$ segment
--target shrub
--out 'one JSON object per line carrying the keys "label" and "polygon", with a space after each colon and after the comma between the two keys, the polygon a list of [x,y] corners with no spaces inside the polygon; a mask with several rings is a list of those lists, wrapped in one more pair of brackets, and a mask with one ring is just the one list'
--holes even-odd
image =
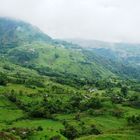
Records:
{"label": "shrub", "polygon": [[124,112],[123,111],[119,109],[116,109],[111,112],[113,116],[118,117],[116,118],[121,118],[123,116]]}
{"label": "shrub", "polygon": [[121,93],[125,98],[127,96],[128,92],[128,88],[126,86],[122,86],[121,89]]}
{"label": "shrub", "polygon": [[70,140],[72,140],[77,137],[78,137],[79,134],[76,128],[74,128],[74,126],[67,124],[66,123],[65,128],[64,130],[61,130],[61,134],[62,134]]}
{"label": "shrub", "polygon": [[140,123],[140,115],[136,116],[134,115],[127,118],[127,120],[128,124],[131,125],[139,125]]}
{"label": "shrub", "polygon": [[101,102],[98,98],[92,98],[89,100],[88,101],[86,104],[86,107],[89,108],[91,108],[98,109],[102,107],[102,103]]}
{"label": "shrub", "polygon": [[90,130],[90,134],[94,134],[97,135],[101,134],[101,131],[97,129],[95,125],[91,125],[90,128],[91,126]]}
{"label": "shrub", "polygon": [[133,107],[140,108],[140,100],[138,96],[136,95],[132,96],[129,98],[129,105]]}
{"label": "shrub", "polygon": [[104,110],[99,110],[89,109],[88,112],[89,115],[98,116],[103,115],[104,114]]}
{"label": "shrub", "polygon": [[38,126],[37,131],[43,131],[43,130],[42,126]]}
{"label": "shrub", "polygon": [[53,136],[49,139],[52,140],[60,140],[61,138],[61,136],[60,135],[57,135]]}
{"label": "shrub", "polygon": [[111,98],[112,103],[114,103],[119,104],[123,102],[123,97],[119,95],[112,95]]}
{"label": "shrub", "polygon": [[2,73],[0,73],[0,85],[6,86],[5,85],[7,84],[8,80],[6,74]]}

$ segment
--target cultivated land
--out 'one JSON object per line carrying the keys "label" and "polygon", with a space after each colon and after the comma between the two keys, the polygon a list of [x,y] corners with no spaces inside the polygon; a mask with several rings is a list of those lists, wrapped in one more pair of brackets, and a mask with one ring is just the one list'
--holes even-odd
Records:
{"label": "cultivated land", "polygon": [[[19,21],[12,20],[10,19],[0,18],[0,140],[72,140],[74,139],[79,140],[140,140],[140,80],[139,73],[140,69],[138,63],[138,54],[134,54],[132,50],[126,50],[127,54],[129,51],[130,57],[124,59],[119,55],[122,53],[115,50],[115,55],[112,50],[83,48],[78,45],[59,40],[54,40],[29,24]],[[106,57],[110,52],[113,56],[110,58]]]}

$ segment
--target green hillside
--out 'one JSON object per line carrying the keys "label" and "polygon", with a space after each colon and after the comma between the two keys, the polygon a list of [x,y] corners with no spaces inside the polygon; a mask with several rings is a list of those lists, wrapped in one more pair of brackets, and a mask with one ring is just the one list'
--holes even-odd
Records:
{"label": "green hillside", "polygon": [[139,74],[137,68],[135,69],[116,59],[111,60],[104,56],[94,50],[82,48],[78,45],[59,40],[55,40],[43,33],[37,28],[25,22],[6,18],[0,18],[0,140],[75,140],[90,140],[94,139],[105,140],[126,140],[124,139],[136,140],[140,139],[140,94],[139,96],[140,89]]}

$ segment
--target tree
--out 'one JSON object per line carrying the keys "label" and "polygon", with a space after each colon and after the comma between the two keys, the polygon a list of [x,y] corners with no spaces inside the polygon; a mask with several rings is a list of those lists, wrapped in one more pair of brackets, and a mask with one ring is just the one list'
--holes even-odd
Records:
{"label": "tree", "polygon": [[112,103],[114,103],[119,104],[123,102],[123,97],[119,95],[112,95],[111,98]]}
{"label": "tree", "polygon": [[42,126],[38,126],[37,131],[43,131],[43,127]]}
{"label": "tree", "polygon": [[83,97],[79,94],[76,94],[72,96],[69,101],[71,106],[73,109],[73,111],[77,111],[77,109],[80,109],[82,98]]}
{"label": "tree", "polygon": [[86,103],[86,107],[91,108],[98,109],[102,107],[102,104],[100,100],[98,99],[100,98],[92,98]]}
{"label": "tree", "polygon": [[140,115],[136,116],[134,115],[127,118],[127,120],[129,125],[139,125],[140,123]]}
{"label": "tree", "polygon": [[98,135],[102,133],[97,129],[95,125],[91,125],[90,135],[91,134],[93,134]]}
{"label": "tree", "polygon": [[36,107],[30,112],[31,114],[30,115],[35,118],[51,118],[51,115],[49,111],[46,111],[44,107],[38,107],[40,106]]}
{"label": "tree", "polygon": [[67,124],[66,123],[65,128],[64,130],[61,130],[61,133],[70,140],[72,140],[77,137],[78,137],[79,133],[78,135],[78,132],[76,128],[74,128],[74,126]]}
{"label": "tree", "polygon": [[8,80],[6,74],[2,73],[0,73],[0,85],[4,85],[5,86],[6,85]]}
{"label": "tree", "polygon": [[139,96],[135,95],[134,95],[129,98],[129,102],[130,106],[137,107],[135,108],[140,108],[140,100]]}
{"label": "tree", "polygon": [[61,136],[60,135],[57,135],[53,136],[49,139],[52,140],[60,140],[61,138]]}
{"label": "tree", "polygon": [[112,115],[118,118],[121,118],[122,117],[124,113],[123,110],[117,109],[116,109],[112,111]]}
{"label": "tree", "polygon": [[128,88],[126,86],[122,86],[121,89],[121,93],[125,98],[127,96],[128,92]]}

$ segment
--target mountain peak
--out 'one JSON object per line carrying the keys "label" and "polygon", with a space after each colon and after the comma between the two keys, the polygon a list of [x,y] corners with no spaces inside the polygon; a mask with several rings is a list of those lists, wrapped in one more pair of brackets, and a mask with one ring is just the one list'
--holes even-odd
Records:
{"label": "mountain peak", "polygon": [[43,33],[40,29],[35,26],[33,26],[30,24],[20,20],[8,18],[0,17],[0,47],[14,47],[24,43],[30,43],[35,41],[47,42],[51,42],[52,38],[47,35]]}

